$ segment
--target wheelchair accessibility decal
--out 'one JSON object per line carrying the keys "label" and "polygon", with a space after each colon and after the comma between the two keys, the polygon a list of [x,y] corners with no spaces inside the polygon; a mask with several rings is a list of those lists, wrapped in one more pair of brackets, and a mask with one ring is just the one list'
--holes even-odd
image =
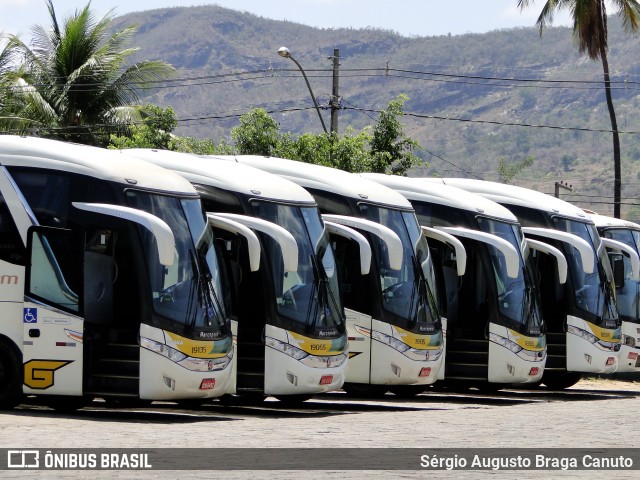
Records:
{"label": "wheelchair accessibility decal", "polygon": [[35,308],[24,308],[24,312],[23,319],[24,323],[36,323],[38,322],[37,315],[37,309]]}

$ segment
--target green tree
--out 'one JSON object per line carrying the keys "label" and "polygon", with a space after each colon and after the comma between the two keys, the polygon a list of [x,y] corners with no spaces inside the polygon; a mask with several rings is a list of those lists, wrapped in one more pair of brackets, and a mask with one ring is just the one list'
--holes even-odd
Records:
{"label": "green tree", "polygon": [[120,135],[112,134],[110,140],[110,147],[119,149],[128,148],[154,148],[168,150],[172,150],[172,138],[171,134],[177,125],[177,118],[175,112],[172,107],[162,108],[152,104],[149,104],[140,109],[140,115],[142,119],[142,125],[134,125],[126,135]]}
{"label": "green tree", "polygon": [[410,168],[420,164],[420,159],[412,152],[420,147],[419,143],[404,134],[403,125],[399,120],[403,113],[404,104],[409,98],[405,95],[400,95],[390,102],[387,109],[380,112],[379,117],[373,129],[373,133],[370,143],[370,151],[372,159],[371,168],[373,172],[383,173],[404,174]]}
{"label": "green tree", "polygon": [[289,133],[281,135],[279,144],[274,154],[278,157],[302,161],[308,163],[331,166],[329,161],[331,148],[331,136],[324,134],[305,133],[295,138]]}
{"label": "green tree", "polygon": [[262,108],[256,108],[245,114],[240,117],[240,125],[232,129],[231,134],[239,154],[249,154],[256,155],[273,156],[277,150],[280,140],[278,123]]}
{"label": "green tree", "polygon": [[181,137],[177,136],[172,138],[171,149],[176,151],[201,155],[232,155],[237,153],[235,148],[227,143],[223,140],[217,145],[210,139],[197,139],[190,137]]}
{"label": "green tree", "polygon": [[0,129],[7,131],[14,131],[18,133],[23,130],[24,125],[18,114],[20,107],[19,100],[15,98],[12,88],[15,82],[16,76],[16,72],[14,64],[16,51],[15,47],[12,43],[7,41],[7,37],[0,31]]}
{"label": "green tree", "polygon": [[[535,24],[540,27],[540,35],[544,27],[552,23],[554,14],[561,9],[569,9],[573,19],[573,35],[577,40],[580,53],[587,53],[592,60],[600,59],[602,64],[606,98],[612,130],[614,166],[614,216],[620,219],[621,186],[621,163],[620,144],[616,117],[612,97],[607,53],[608,47],[608,35],[606,5],[608,3],[618,8],[618,15],[622,19],[623,27],[627,32],[637,32],[640,20],[640,4],[635,0],[547,0]],[[518,0],[518,6],[521,10],[533,4],[535,0]]]}
{"label": "green tree", "polygon": [[338,139],[333,148],[333,162],[332,166],[339,169],[354,173],[371,171],[372,159],[371,155],[367,147],[371,140],[371,136],[366,129],[356,135],[352,127],[349,127],[344,135]]}
{"label": "green tree", "polygon": [[501,181],[508,184],[511,183],[514,177],[533,164],[535,160],[533,156],[529,156],[523,160],[519,162],[508,162],[505,158],[501,157],[499,160],[498,173],[500,177]]}
{"label": "green tree", "polygon": [[28,75],[16,83],[21,87],[15,91],[22,95],[26,105],[22,115],[47,127],[43,133],[47,136],[84,143],[106,145],[110,134],[127,128],[134,119],[139,119],[138,110],[135,105],[139,103],[139,93],[141,88],[149,86],[151,82],[167,78],[173,69],[168,63],[155,61],[142,61],[126,66],[126,60],[139,49],[124,47],[135,31],[133,25],[114,33],[109,30],[114,11],[97,20],[90,9],[90,2],[60,24],[58,20],[51,0],[45,0],[50,16],[51,24],[49,29],[39,25],[34,26],[31,47],[25,44],[16,36],[11,36],[11,44],[21,52]]}

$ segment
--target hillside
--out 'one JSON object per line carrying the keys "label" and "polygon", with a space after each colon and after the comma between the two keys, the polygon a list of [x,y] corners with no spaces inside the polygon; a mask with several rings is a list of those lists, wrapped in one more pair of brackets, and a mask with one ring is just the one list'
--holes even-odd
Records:
{"label": "hillside", "polygon": [[[535,27],[453,36],[403,37],[393,32],[376,29],[319,29],[285,21],[276,21],[215,6],[152,10],[118,17],[115,28],[137,23],[139,30],[132,44],[141,47],[141,58],[166,60],[178,69],[177,80],[154,91],[148,100],[161,105],[172,105],[181,120],[177,133],[201,138],[230,139],[230,129],[238,124],[238,116],[257,106],[267,109],[279,122],[283,132],[322,131],[303,78],[293,63],[276,55],[279,47],[286,45],[305,70],[320,105],[327,107],[332,85],[330,56],[337,47],[340,52],[340,93],[342,101],[339,130],[343,134],[349,125],[358,130],[373,123],[377,113],[401,92],[411,97],[405,106],[405,131],[427,149],[418,153],[431,165],[412,174],[448,176],[475,176],[496,180],[499,157],[516,162],[532,154],[536,160],[533,166],[517,177],[514,183],[552,193],[554,181],[563,180],[573,185],[575,190],[562,198],[610,214],[613,182],[610,127],[601,80],[601,65],[578,55],[568,28],[550,28],[541,36]],[[640,79],[639,38],[622,33],[616,17],[611,17],[609,34],[610,54],[609,61],[614,80],[623,81],[613,93],[620,131],[640,132],[638,85]],[[623,165],[623,202],[637,204],[640,190],[640,134],[621,134]],[[623,205],[623,215],[640,217],[640,207]],[[324,115],[328,126],[328,109]]]}

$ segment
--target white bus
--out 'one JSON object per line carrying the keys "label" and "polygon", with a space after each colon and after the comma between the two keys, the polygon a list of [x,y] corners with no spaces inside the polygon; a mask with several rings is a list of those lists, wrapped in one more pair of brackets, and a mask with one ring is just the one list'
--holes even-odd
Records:
{"label": "white bus", "polygon": [[622,338],[619,363],[616,373],[636,372],[640,371],[640,288],[638,255],[640,254],[640,225],[632,222],[589,212],[602,239],[603,246],[607,248],[613,267],[616,290],[616,298],[618,309],[622,322]]}
{"label": "white bus", "polygon": [[[546,345],[538,291],[526,260],[531,247],[536,248],[536,242],[527,242],[514,215],[504,207],[483,197],[457,188],[413,178],[378,174],[361,174],[366,178],[372,179],[399,192],[411,202],[422,227],[435,227],[457,237],[463,244],[466,254],[466,268],[462,278],[456,275],[457,265],[451,261],[451,249],[440,244],[436,249],[434,261],[440,268],[446,288],[446,315],[447,320],[445,370],[445,381],[457,385],[481,386],[486,382],[502,384],[538,382],[542,376],[546,359]],[[433,251],[435,242],[429,241]],[[561,262],[567,263],[560,253]]]}
{"label": "white bus", "polygon": [[586,213],[577,207],[557,198],[525,188],[497,183],[470,179],[447,178],[432,180],[461,188],[484,196],[508,208],[518,218],[525,236],[550,244],[563,252],[568,264],[568,275],[566,283],[562,285],[558,282],[557,263],[547,255],[538,255],[534,251],[532,259],[539,276],[538,283],[541,294],[543,318],[547,327],[547,360],[542,382],[550,388],[566,388],[578,382],[582,373],[612,373],[617,369],[621,342],[621,323],[617,310],[612,272],[605,252],[600,247],[600,238],[593,222]]}
{"label": "white bus", "polygon": [[0,407],[12,407],[25,395],[41,396],[46,403],[59,408],[77,408],[95,396],[119,400],[175,400],[216,397],[228,392],[231,376],[232,342],[227,303],[229,296],[204,212],[195,189],[180,176],[114,151],[35,138],[0,136],[0,303],[3,319],[0,325]]}
{"label": "white bus", "polygon": [[[195,186],[207,211],[243,224],[255,230],[262,245],[262,260],[259,271],[249,272],[243,245],[232,238],[224,238],[232,258],[231,267],[237,278],[237,393],[248,395],[270,395],[286,401],[304,400],[313,394],[338,389],[343,386],[348,355],[344,313],[339,287],[336,265],[327,230],[312,195],[293,183],[251,167],[174,152],[133,149],[128,153],[179,173]],[[357,236],[350,229],[335,225],[342,235]],[[370,251],[369,245],[364,242],[358,248]]]}
{"label": "white bus", "polygon": [[237,156],[224,158],[277,174],[302,186],[313,195],[325,219],[342,223],[357,230],[367,238],[373,250],[371,273],[362,275],[355,245],[341,238],[333,237],[342,282],[350,346],[350,354],[345,391],[356,394],[380,394],[390,390],[399,394],[414,394],[423,390],[437,379],[443,363],[444,344],[441,319],[438,306],[433,265],[428,246],[409,202],[391,189],[353,174],[336,169],[289,160],[254,156]]}

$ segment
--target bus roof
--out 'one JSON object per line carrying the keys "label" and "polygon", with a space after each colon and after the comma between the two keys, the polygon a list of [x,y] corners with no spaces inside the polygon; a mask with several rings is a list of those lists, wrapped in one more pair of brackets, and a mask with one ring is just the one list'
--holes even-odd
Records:
{"label": "bus roof", "polygon": [[425,180],[438,182],[464,189],[464,190],[481,195],[502,205],[512,205],[533,208],[555,215],[560,215],[570,219],[591,223],[589,216],[580,208],[570,203],[547,194],[523,187],[481,180],[457,178],[425,179]]}
{"label": "bus roof", "polygon": [[593,220],[597,228],[607,228],[628,229],[633,230],[640,231],[640,225],[636,223],[625,220],[607,216],[603,215],[593,212],[587,212],[592,220]]}
{"label": "bus roof", "polygon": [[183,178],[166,170],[128,156],[118,151],[42,138],[0,135],[0,165],[30,167],[62,171],[74,173],[145,189],[159,190],[167,192],[195,195],[195,189]]}
{"label": "bus roof", "polygon": [[236,161],[243,164],[252,166],[286,178],[305,188],[312,188],[337,194],[343,196],[392,207],[407,209],[412,209],[411,205],[407,199],[393,190],[378,183],[351,173],[334,168],[297,161],[273,157],[242,155],[236,156],[217,156],[217,158]]}
{"label": "bus roof", "polygon": [[411,201],[415,201],[442,205],[468,211],[474,214],[480,213],[495,218],[514,223],[518,221],[513,213],[501,205],[489,199],[459,188],[427,181],[419,178],[371,173],[365,173],[360,175],[383,184],[397,191]]}
{"label": "bus roof", "polygon": [[308,192],[299,186],[280,177],[249,166],[232,162],[216,161],[214,157],[198,156],[185,153],[151,149],[131,149],[126,152],[132,155],[180,174],[193,183],[215,187],[248,195],[277,201],[309,203],[315,205],[315,200]]}

